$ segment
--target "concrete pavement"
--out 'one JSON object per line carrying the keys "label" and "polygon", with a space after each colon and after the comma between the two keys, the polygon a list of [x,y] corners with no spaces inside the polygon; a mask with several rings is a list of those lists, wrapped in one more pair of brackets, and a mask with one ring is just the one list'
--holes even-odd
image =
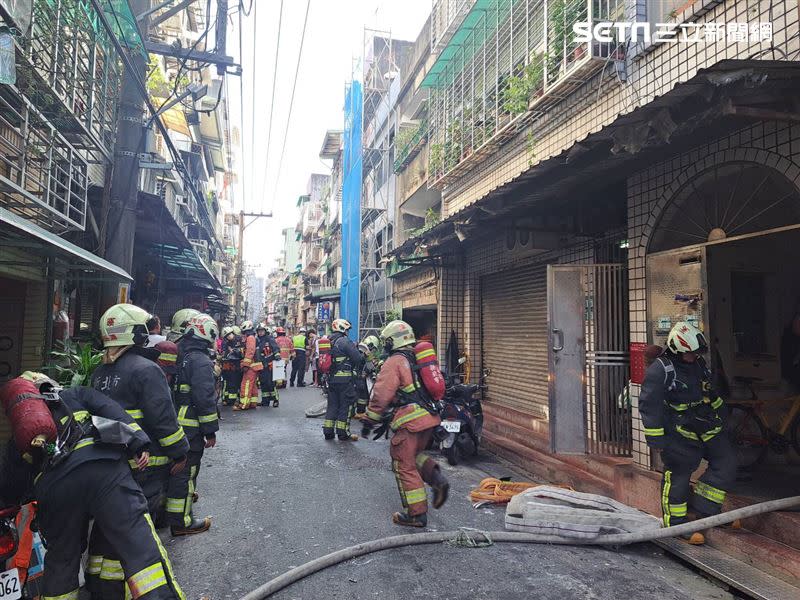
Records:
{"label": "concrete pavement", "polygon": [[[281,406],[236,414],[224,407],[217,447],[206,452],[198,484],[201,499],[195,506],[196,516],[213,516],[212,530],[202,535],[165,540],[178,578],[189,600],[237,598],[290,568],[355,543],[416,531],[392,525],[389,515],[401,506],[390,464],[387,441],[330,442],[322,439],[321,419],[306,419],[302,411],[322,397],[316,388],[281,390]],[[613,551],[599,548],[500,545],[484,549],[462,549],[441,545],[389,551],[363,557],[312,576],[274,596],[281,599],[354,598],[408,599],[412,597],[454,599],[615,599],[704,600],[733,598],[729,593],[647,544]],[[485,476],[511,476],[518,481],[530,478],[484,453],[479,460],[453,468],[440,461],[452,485],[450,500],[440,511],[429,511],[429,530],[454,530],[463,525],[484,530],[503,529],[503,508],[473,509],[467,495]]]}

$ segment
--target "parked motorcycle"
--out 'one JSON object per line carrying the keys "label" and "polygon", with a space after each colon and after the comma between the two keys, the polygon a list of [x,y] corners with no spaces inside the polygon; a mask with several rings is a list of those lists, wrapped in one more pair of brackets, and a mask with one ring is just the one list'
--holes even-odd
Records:
{"label": "parked motorcycle", "polygon": [[[5,565],[7,560],[13,557],[17,550],[19,538],[15,522],[15,516],[20,508],[14,507],[0,510],[0,565]],[[17,567],[0,572],[0,597],[4,600],[19,600],[22,596],[22,585]]]}
{"label": "parked motorcycle", "polygon": [[[434,443],[442,452],[450,465],[457,465],[463,457],[477,455],[481,439],[483,424],[483,415],[480,397],[483,385],[461,383],[460,378],[452,378],[446,389],[445,395],[441,402],[442,407],[440,413],[442,423],[434,430]],[[489,373],[484,372],[484,376]]]}

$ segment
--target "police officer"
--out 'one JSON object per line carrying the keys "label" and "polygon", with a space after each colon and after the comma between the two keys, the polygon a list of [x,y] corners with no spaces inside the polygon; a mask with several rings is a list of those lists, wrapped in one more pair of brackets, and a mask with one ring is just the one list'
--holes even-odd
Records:
{"label": "police officer", "polygon": [[329,385],[327,409],[323,426],[323,432],[326,440],[332,440],[335,434],[341,441],[355,441],[357,437],[350,434],[349,426],[350,410],[357,400],[357,395],[354,382],[356,373],[362,368],[362,356],[353,342],[348,338],[347,333],[351,328],[351,324],[345,319],[335,319],[331,326],[334,332],[330,337],[332,362]]}
{"label": "police officer", "polygon": [[[125,460],[128,455],[139,470],[147,467],[150,441],[140,427],[117,403],[91,388],[77,387],[62,391],[54,381],[38,373],[27,372],[0,388],[0,395],[12,403],[22,396],[37,396],[46,402],[56,427],[57,437],[53,444],[31,448],[27,454],[37,475],[33,490],[38,503],[37,522],[47,544],[44,568],[43,593],[45,600],[77,600],[79,592],[79,567],[90,520],[94,518],[94,527],[105,531],[120,561],[113,566],[90,560],[86,574],[98,574],[104,567],[108,576],[119,580],[121,589],[126,582],[132,598],[184,600],[184,596],[174,577],[166,551],[161,544],[147,510],[147,503]],[[103,417],[110,428],[92,425],[92,417]],[[95,551],[90,543],[90,555]]]}
{"label": "police officer", "polygon": [[390,445],[390,455],[404,511],[394,513],[391,518],[395,524],[413,527],[425,527],[427,523],[427,500],[425,482],[431,486],[434,493],[433,506],[438,509],[445,503],[449,492],[449,484],[435,461],[424,453],[431,440],[434,429],[442,422],[418,375],[411,368],[417,363],[412,349],[416,341],[412,328],[404,321],[397,320],[388,323],[381,333],[385,349],[389,354],[378,375],[365,416],[362,420],[362,436],[367,437],[374,426],[385,419],[390,419],[390,428],[393,433]]}
{"label": "police officer", "polygon": [[176,402],[179,422],[186,433],[190,446],[186,468],[170,477],[167,490],[166,513],[173,537],[207,532],[211,525],[211,519],[207,517],[202,519],[194,518],[192,510],[197,478],[204,449],[214,447],[219,426],[216,402],[214,364],[209,355],[209,349],[215,346],[219,331],[216,321],[206,313],[191,318],[185,329],[183,338],[179,342],[180,357],[176,379]]}
{"label": "police officer", "polygon": [[[720,513],[728,489],[735,479],[736,471],[735,454],[720,413],[724,401],[714,391],[712,375],[702,356],[708,349],[705,335],[688,322],[677,322],[668,336],[666,351],[647,368],[639,399],[639,410],[645,430],[645,437],[649,447],[660,450],[664,468],[662,483],[662,512],[665,527],[687,522],[689,505],[700,518]],[[691,491],[690,477],[700,464],[702,458],[707,460],[708,468]],[[691,544],[704,544],[704,534],[695,533],[684,537]]]}
{"label": "police officer", "polygon": [[[171,472],[177,472],[185,467],[189,444],[182,427],[178,423],[170,389],[165,376],[156,361],[160,353],[157,349],[146,349],[148,312],[131,304],[118,304],[108,309],[100,319],[100,328],[104,346],[103,363],[94,370],[91,386],[116,401],[141,427],[151,440],[150,454],[147,469],[135,471],[134,477],[147,499],[150,512],[158,524],[162,516],[167,483]],[[125,592],[118,574],[119,557],[113,544],[101,527],[93,527],[91,544],[94,552],[90,554],[89,563],[106,565],[102,571],[87,573],[87,585],[92,593],[104,597],[123,597]]]}
{"label": "police officer", "polygon": [[223,391],[223,404],[233,406],[239,402],[239,395],[241,383],[241,361],[243,357],[240,340],[238,338],[233,327],[224,327],[222,333],[223,337],[222,346],[222,359],[221,372],[224,384]]}
{"label": "police officer", "polygon": [[263,367],[259,374],[259,383],[261,391],[261,406],[268,407],[271,402],[273,407],[279,407],[279,398],[277,390],[273,380],[273,372],[272,365],[273,361],[280,358],[280,348],[268,331],[266,324],[260,323],[256,329],[256,337],[257,359],[261,361]]}
{"label": "police officer", "polygon": [[301,327],[297,335],[293,336],[292,341],[294,352],[292,360],[292,370],[289,382],[291,388],[297,383],[297,387],[305,387],[305,376],[307,363],[306,358],[306,344],[307,342],[306,329]]}

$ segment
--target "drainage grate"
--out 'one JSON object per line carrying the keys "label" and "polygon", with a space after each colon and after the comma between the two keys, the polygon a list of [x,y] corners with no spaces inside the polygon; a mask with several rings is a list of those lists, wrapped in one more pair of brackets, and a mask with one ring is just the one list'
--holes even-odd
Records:
{"label": "drainage grate", "polygon": [[757,600],[797,600],[800,596],[800,589],[788,583],[734,558],[720,551],[707,546],[692,546],[684,542],[674,539],[666,539],[654,542],[672,554],[700,569],[715,578]]}

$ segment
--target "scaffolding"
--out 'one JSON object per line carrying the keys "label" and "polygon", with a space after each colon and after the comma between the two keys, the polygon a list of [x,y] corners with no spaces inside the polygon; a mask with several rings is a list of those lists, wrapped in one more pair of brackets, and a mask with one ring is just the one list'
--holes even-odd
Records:
{"label": "scaffolding", "polygon": [[431,101],[430,176],[431,186],[441,188],[467,173],[476,163],[483,160],[539,119],[549,110],[591,79],[612,60],[622,59],[620,42],[577,42],[573,33],[574,23],[621,20],[624,12],[624,0],[475,0],[469,3],[440,0],[434,8],[434,14],[447,13],[438,4],[456,5],[448,19],[432,34],[439,52],[422,85],[432,88]]}
{"label": "scaffolding", "polygon": [[364,28],[363,94],[363,132],[362,136],[363,172],[360,231],[361,243],[359,334],[362,338],[367,335],[379,333],[387,319],[387,314],[391,309],[391,282],[386,274],[385,252],[391,248],[393,232],[394,190],[391,180],[394,176],[393,161],[393,111],[392,94],[393,84],[399,83],[399,74],[391,32]]}

